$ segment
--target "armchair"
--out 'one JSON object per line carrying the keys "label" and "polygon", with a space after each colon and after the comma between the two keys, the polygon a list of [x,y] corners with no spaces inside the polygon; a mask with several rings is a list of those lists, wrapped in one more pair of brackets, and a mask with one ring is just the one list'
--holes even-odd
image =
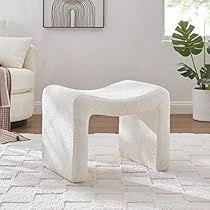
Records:
{"label": "armchair", "polygon": [[9,68],[11,73],[12,82],[11,103],[11,122],[16,122],[25,120],[29,118],[33,115],[34,109],[34,97],[35,81],[36,61],[37,49],[32,45],[31,45],[24,62],[23,68],[22,69],[14,68]]}

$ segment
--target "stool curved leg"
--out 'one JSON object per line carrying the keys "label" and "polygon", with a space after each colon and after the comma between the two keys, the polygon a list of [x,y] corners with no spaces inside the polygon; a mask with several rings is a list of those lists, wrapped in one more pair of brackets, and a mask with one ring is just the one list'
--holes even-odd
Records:
{"label": "stool curved leg", "polygon": [[42,104],[43,117],[42,115],[43,121],[42,141],[43,147],[43,160],[44,166],[55,172],[71,182],[82,182],[87,180],[88,167],[88,118],[82,119],[80,117],[74,109],[74,102],[78,96],[67,89],[59,86],[48,86],[43,93],[43,106]]}
{"label": "stool curved leg", "polygon": [[157,134],[157,167],[158,171],[164,171],[168,169],[169,165],[169,161],[170,133],[170,101],[168,100],[164,100],[160,105],[158,111],[158,115]]}
{"label": "stool curved leg", "polygon": [[88,175],[88,134],[89,118],[79,118],[79,115],[77,115],[77,119],[74,119],[74,139],[73,144],[72,163],[72,177],[71,181],[74,182],[83,182],[87,181]]}
{"label": "stool curved leg", "polygon": [[121,155],[126,158],[130,159],[143,165],[150,168],[155,168],[156,162],[156,156],[157,140],[156,133],[147,125],[145,123],[142,119],[142,117],[133,115],[128,115],[130,116],[126,116],[120,117],[119,128],[119,134],[120,138],[119,147]]}
{"label": "stool curved leg", "polygon": [[169,106],[167,102],[165,103],[161,103],[155,110],[151,110],[137,115],[133,115],[125,116],[120,117],[119,133],[120,139],[120,152],[123,157],[128,158],[141,164],[145,166],[159,171],[163,171],[167,170],[169,163],[169,151],[170,129],[170,115]]}

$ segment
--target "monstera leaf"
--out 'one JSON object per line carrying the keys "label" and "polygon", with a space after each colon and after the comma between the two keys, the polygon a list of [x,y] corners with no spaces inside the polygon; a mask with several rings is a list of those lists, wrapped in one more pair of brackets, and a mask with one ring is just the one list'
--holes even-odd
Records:
{"label": "monstera leaf", "polygon": [[209,89],[210,91],[210,64],[206,64],[204,68],[203,66],[200,71],[201,77],[198,81],[198,85],[201,85],[202,89]]}
{"label": "monstera leaf", "polygon": [[210,54],[210,44],[207,49],[208,54]]}
{"label": "monstera leaf", "polygon": [[172,36],[172,41],[174,49],[180,54],[185,57],[187,57],[191,55],[197,55],[201,53],[204,47],[204,45],[203,38],[199,35],[195,33],[193,33],[195,27],[188,22],[186,21],[180,21],[174,32]]}
{"label": "monstera leaf", "polygon": [[203,78],[208,79],[210,79],[210,64],[206,64],[204,68],[203,66],[200,71],[201,75],[201,79],[205,79]]}
{"label": "monstera leaf", "polygon": [[198,75],[192,68],[187,65],[183,63],[181,63],[180,62],[178,71],[182,76],[190,78],[191,80],[195,78],[199,79],[197,78],[199,77]]}

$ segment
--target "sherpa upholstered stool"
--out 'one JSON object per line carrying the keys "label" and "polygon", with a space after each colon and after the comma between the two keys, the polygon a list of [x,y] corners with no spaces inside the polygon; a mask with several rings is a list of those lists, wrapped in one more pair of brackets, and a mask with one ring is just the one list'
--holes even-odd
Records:
{"label": "sherpa upholstered stool", "polygon": [[134,81],[123,81],[104,88],[96,90],[90,90],[86,91],[70,89],[55,85],[49,86],[43,91],[43,157],[44,165],[48,168],[67,179],[73,182],[81,182],[86,181],[88,174],[88,128],[89,118],[93,115],[120,116],[119,132],[120,140],[120,152],[122,156],[130,159],[148,167],[160,171],[167,170],[169,163],[169,140],[170,118],[170,99],[168,91],[158,86]]}

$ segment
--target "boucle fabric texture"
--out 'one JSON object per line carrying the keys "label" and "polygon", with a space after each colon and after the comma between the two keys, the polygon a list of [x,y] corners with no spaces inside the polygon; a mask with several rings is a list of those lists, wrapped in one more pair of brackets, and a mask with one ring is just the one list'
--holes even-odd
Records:
{"label": "boucle fabric texture", "polygon": [[43,93],[42,107],[43,115],[43,158],[45,166],[67,179],[74,182],[86,182],[88,169],[87,167],[88,157],[88,132],[89,118],[93,115],[120,116],[119,131],[120,141],[119,149],[122,156],[128,158],[155,170],[162,171],[167,170],[169,163],[170,103],[170,99],[168,91],[161,87],[155,85],[134,81],[122,81],[101,89],[95,90],[76,90],[55,85],[48,86]]}
{"label": "boucle fabric texture", "polygon": [[151,210],[192,210],[210,210],[210,135],[204,134],[199,135],[191,134],[171,134],[170,161],[170,166],[168,171],[164,172],[159,172],[151,170],[139,164],[120,157],[119,150],[119,136],[110,134],[95,134],[88,137],[89,146],[88,163],[88,182],[81,184],[74,184],[64,179],[60,176],[43,167],[42,156],[42,146],[41,135],[26,135],[32,141],[17,142],[4,145],[0,145],[0,210],[34,210],[38,209],[47,210],[136,210],[142,209]]}

